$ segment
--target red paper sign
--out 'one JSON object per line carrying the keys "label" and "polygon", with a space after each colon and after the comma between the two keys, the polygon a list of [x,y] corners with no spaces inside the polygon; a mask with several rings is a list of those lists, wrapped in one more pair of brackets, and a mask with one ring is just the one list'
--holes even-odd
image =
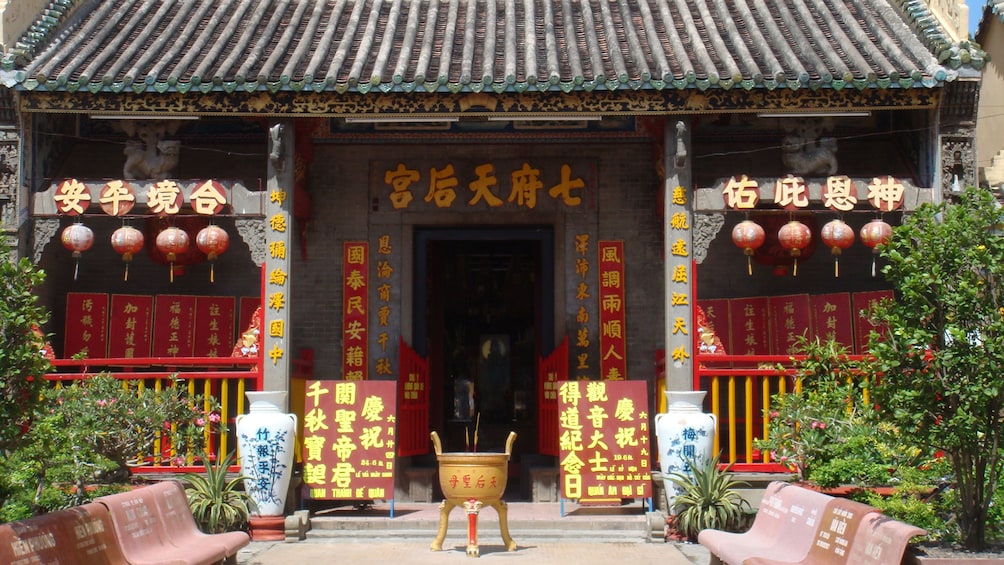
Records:
{"label": "red paper sign", "polygon": [[394,497],[394,465],[396,446],[396,381],[375,381],[307,380],[305,388],[303,435],[303,479],[308,488],[308,497],[314,499],[337,500],[388,500]]}
{"label": "red paper sign", "polygon": [[151,353],[153,306],[153,297],[142,295],[116,295],[111,296],[111,317],[108,356],[112,358],[122,358],[149,357]]}
{"label": "red paper sign", "polygon": [[109,298],[107,294],[99,293],[67,293],[65,333],[63,357],[68,358],[85,351],[87,358],[105,358],[107,350],[107,322]]}
{"label": "red paper sign", "polygon": [[196,302],[194,355],[198,357],[218,357],[230,354],[234,338],[234,325],[235,301],[234,297],[214,296],[198,296]]}
{"label": "red paper sign", "polygon": [[647,498],[651,496],[650,454],[646,383],[642,381],[562,381],[558,390],[560,469],[561,491],[564,498],[577,499],[581,502],[597,502],[618,501],[624,498]]}
{"label": "red paper sign", "polygon": [[731,345],[730,354],[739,355],[770,355],[770,348],[768,314],[768,299],[764,297],[750,297],[729,300],[730,339]]}
{"label": "red paper sign", "polygon": [[342,325],[343,337],[343,358],[342,375],[345,380],[365,380],[368,363],[368,319],[369,247],[367,242],[345,242],[343,250],[343,321]]}
{"label": "red paper sign", "polygon": [[810,337],[811,315],[809,304],[809,297],[806,293],[797,295],[775,296],[768,298],[769,304],[771,331],[772,353],[776,355],[790,354],[795,353],[794,347],[798,336]]}
{"label": "red paper sign", "polygon": [[153,357],[191,357],[194,353],[194,324],[196,301],[196,296],[158,295],[155,302]]}
{"label": "red paper sign", "polygon": [[604,380],[625,380],[627,376],[626,347],[626,318],[624,268],[624,249],[622,241],[600,241],[598,245],[599,261],[599,322],[600,344],[600,378]]}
{"label": "red paper sign", "polygon": [[711,328],[720,341],[727,354],[733,352],[730,339],[731,334],[729,299],[711,299],[709,300],[698,300],[697,304],[703,310],[706,319]]}
{"label": "red paper sign", "polygon": [[852,295],[856,340],[856,353],[862,354],[867,353],[868,338],[871,330],[879,330],[882,326],[871,323],[866,316],[873,305],[886,299],[894,299],[894,292],[890,290],[885,291],[857,292]]}
{"label": "red paper sign", "polygon": [[833,293],[835,294],[815,295],[810,297],[812,316],[813,334],[823,340],[833,340],[841,344],[852,352],[854,347],[854,338],[851,309],[850,293]]}

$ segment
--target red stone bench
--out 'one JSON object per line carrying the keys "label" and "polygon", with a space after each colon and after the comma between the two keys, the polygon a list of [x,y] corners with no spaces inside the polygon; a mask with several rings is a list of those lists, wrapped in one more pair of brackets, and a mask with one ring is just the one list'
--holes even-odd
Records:
{"label": "red stone bench", "polygon": [[49,565],[75,564],[98,565],[128,565],[115,536],[110,514],[102,504],[89,503],[79,506],[54,512],[28,519],[0,525],[0,563],[8,565],[32,565],[42,563]]}
{"label": "red stone bench", "polygon": [[236,563],[236,551],[251,541],[242,531],[231,534],[200,534],[187,508],[187,497],[183,503],[174,493],[181,485],[175,481],[167,481],[137,489],[95,499],[108,509],[123,554],[131,565],[208,565],[216,563]]}
{"label": "red stone bench", "polygon": [[769,485],[750,531],[743,533],[731,533],[714,530],[703,530],[697,540],[711,551],[711,564],[748,565],[814,565],[843,564],[866,565],[899,565],[907,544],[912,537],[926,534],[924,530],[891,519],[870,506],[847,499],[839,498],[785,483],[774,482]]}

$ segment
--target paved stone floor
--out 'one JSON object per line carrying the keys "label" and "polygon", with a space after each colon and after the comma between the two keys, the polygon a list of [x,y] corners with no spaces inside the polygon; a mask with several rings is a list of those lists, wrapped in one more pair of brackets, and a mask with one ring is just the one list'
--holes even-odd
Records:
{"label": "paved stone floor", "polygon": [[[238,557],[238,565],[274,565],[340,563],[382,563],[407,565],[472,563],[472,558],[467,557],[464,543],[451,544],[449,539],[441,552],[430,551],[428,542],[390,542],[386,541],[368,542],[362,538],[351,541],[311,540],[293,543],[281,542],[252,542]],[[673,565],[706,565],[709,561],[706,553],[691,547],[684,547],[669,543],[603,543],[589,542],[575,543],[563,542],[552,544],[534,544],[520,545],[514,552],[507,552],[501,544],[486,543],[480,546],[481,556],[477,562],[488,564],[521,563],[543,564],[612,565],[617,563]]]}

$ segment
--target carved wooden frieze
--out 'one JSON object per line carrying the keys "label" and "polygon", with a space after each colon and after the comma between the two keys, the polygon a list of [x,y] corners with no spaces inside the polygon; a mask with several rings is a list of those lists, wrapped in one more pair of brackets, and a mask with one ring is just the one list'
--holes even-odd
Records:
{"label": "carved wooden frieze", "polygon": [[21,112],[37,112],[175,114],[306,115],[344,117],[372,114],[384,116],[456,114],[484,115],[501,113],[524,114],[581,114],[687,114],[709,112],[752,111],[818,111],[848,109],[890,109],[931,108],[937,105],[939,94],[937,89],[822,89],[814,91],[779,89],[772,90],[675,90],[601,91],[565,93],[559,92],[506,93],[495,95],[480,93],[464,94],[424,93],[353,94],[291,92],[234,94],[215,92],[194,95],[181,93],[97,95],[79,92],[27,93],[19,98]]}

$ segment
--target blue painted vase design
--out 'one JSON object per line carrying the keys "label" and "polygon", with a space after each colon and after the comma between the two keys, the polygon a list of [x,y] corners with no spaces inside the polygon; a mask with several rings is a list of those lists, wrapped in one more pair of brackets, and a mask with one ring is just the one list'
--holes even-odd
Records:
{"label": "blue painted vase design", "polygon": [[246,392],[250,405],[249,412],[236,418],[237,439],[245,490],[257,505],[258,510],[255,514],[261,516],[280,516],[284,514],[286,497],[293,469],[296,422],[296,415],[282,412],[287,392],[279,391]]}
{"label": "blue painted vase design", "polygon": [[662,471],[670,512],[673,508],[673,501],[680,491],[668,477],[674,473],[690,474],[691,470],[687,461],[692,460],[699,465],[711,460],[717,424],[715,415],[702,412],[703,399],[706,393],[702,391],[667,391],[667,412],[655,415],[655,423],[659,453],[660,470]]}

